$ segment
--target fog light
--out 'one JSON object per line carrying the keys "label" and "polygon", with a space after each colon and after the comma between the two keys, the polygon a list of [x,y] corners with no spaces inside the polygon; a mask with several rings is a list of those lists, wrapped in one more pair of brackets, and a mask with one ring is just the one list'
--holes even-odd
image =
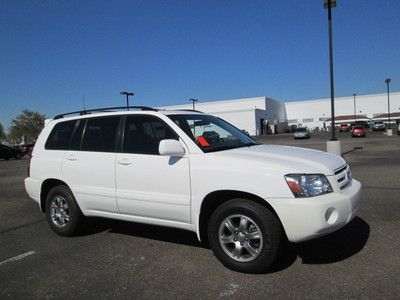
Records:
{"label": "fog light", "polygon": [[331,207],[326,210],[325,217],[327,223],[332,225],[333,224],[338,220],[338,212],[335,208]]}

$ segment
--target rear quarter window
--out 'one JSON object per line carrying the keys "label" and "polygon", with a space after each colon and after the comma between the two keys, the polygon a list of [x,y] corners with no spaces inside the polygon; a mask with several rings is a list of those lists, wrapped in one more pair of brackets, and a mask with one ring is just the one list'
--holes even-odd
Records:
{"label": "rear quarter window", "polygon": [[76,121],[77,120],[70,120],[72,121],[68,121],[57,123],[52,130],[47,140],[45,145],[45,149],[50,150],[68,150],[72,134],[75,127]]}

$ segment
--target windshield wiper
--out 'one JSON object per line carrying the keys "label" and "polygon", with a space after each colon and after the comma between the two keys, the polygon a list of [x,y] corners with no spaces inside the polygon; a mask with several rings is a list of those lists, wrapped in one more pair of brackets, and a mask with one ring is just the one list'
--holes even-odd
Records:
{"label": "windshield wiper", "polygon": [[202,149],[206,151],[204,152],[215,152],[219,151],[230,150],[239,148],[248,147],[259,145],[262,145],[258,143],[244,143],[246,144],[236,145],[232,145],[226,146],[228,145],[217,146],[208,148],[206,149],[204,148]]}
{"label": "windshield wiper", "polygon": [[252,146],[261,145],[261,143],[256,142],[252,142],[250,143],[246,143],[245,146]]}

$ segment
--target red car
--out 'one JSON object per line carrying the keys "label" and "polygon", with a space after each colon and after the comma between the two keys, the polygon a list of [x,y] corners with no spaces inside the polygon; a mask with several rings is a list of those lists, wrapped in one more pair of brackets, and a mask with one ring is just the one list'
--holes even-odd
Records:
{"label": "red car", "polygon": [[366,136],[366,132],[364,127],[362,126],[354,126],[354,127],[351,132],[352,137],[364,137]]}
{"label": "red car", "polygon": [[341,131],[339,132],[347,131],[351,130],[350,129],[349,125],[345,123],[342,123],[340,126],[339,130]]}

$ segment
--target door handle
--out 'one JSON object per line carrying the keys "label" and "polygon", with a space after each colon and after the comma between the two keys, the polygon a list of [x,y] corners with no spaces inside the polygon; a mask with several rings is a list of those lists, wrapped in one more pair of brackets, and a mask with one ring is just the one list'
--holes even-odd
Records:
{"label": "door handle", "polygon": [[66,158],[67,160],[72,161],[76,161],[77,159],[74,155],[70,154],[72,155],[67,155]]}
{"label": "door handle", "polygon": [[126,165],[124,166],[132,164],[132,161],[126,158],[123,159],[118,161],[118,164],[122,165]]}

